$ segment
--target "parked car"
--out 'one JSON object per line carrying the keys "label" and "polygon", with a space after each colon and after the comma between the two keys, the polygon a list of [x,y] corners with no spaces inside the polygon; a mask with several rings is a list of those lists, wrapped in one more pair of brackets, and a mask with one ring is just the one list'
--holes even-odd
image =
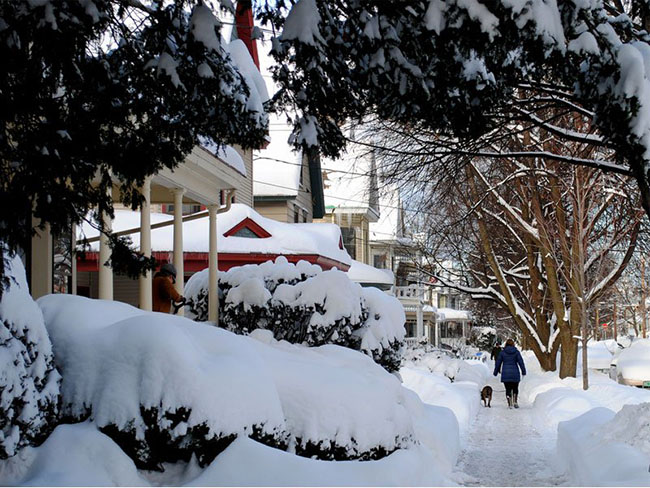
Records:
{"label": "parked car", "polygon": [[[623,350],[620,353],[613,361],[615,369],[616,379],[619,383],[639,387],[650,388],[650,339],[642,339],[634,342],[630,347]],[[610,368],[610,376],[613,375]]]}

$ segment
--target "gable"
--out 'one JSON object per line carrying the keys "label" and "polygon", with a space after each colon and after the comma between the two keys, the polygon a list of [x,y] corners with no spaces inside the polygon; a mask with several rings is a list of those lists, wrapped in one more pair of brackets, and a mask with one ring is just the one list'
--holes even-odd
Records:
{"label": "gable", "polygon": [[231,236],[247,238],[268,238],[272,235],[248,216],[239,223],[223,234],[226,238]]}

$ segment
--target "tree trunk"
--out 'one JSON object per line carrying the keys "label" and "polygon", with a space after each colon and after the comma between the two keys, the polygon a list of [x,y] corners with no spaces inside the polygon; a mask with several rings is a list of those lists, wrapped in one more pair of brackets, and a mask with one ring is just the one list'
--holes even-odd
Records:
{"label": "tree trunk", "polygon": [[541,353],[538,355],[537,353],[536,356],[540,364],[541,368],[545,371],[557,371],[557,353]]}
{"label": "tree trunk", "polygon": [[560,370],[559,374],[560,378],[572,377],[576,377],[577,372],[578,346],[578,339],[573,338],[573,334],[569,331],[561,333],[561,351]]}

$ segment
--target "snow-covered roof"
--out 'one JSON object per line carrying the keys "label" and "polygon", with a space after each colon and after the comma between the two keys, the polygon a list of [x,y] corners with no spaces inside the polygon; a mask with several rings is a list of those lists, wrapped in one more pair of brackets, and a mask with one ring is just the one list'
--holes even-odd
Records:
{"label": "snow-covered roof", "polygon": [[[253,209],[243,204],[233,204],[230,211],[217,215],[218,253],[252,253],[290,255],[295,254],[317,254],[348,265],[352,262],[350,257],[345,249],[340,249],[339,244],[341,237],[340,228],[333,224],[318,223],[288,224],[263,217]],[[183,223],[184,252],[209,252],[208,219],[207,217]],[[269,233],[272,237],[264,238],[255,238],[232,236],[224,237],[225,233],[247,218],[250,219]],[[151,230],[152,251],[173,251],[173,225]],[[140,213],[127,210],[116,210],[112,228],[114,232],[140,227]],[[159,213],[151,213],[151,224],[174,220],[171,215]],[[97,236],[98,232],[89,225],[84,223],[82,230],[88,238]],[[134,246],[138,247],[140,239],[139,232],[131,235]],[[98,242],[92,242],[90,250],[97,251],[99,247]]]}
{"label": "snow-covered roof", "polygon": [[321,158],[321,164],[323,175],[325,206],[331,211],[349,211],[366,212],[370,210],[377,214],[379,210],[373,203],[372,187],[376,187],[376,177],[374,164],[374,157],[371,149],[360,144],[349,143],[348,148],[339,159]]}
{"label": "snow-covered roof", "polygon": [[463,310],[458,310],[447,308],[439,308],[437,311],[440,321],[457,320],[471,320],[471,312]]}
{"label": "snow-covered roof", "polygon": [[238,39],[234,39],[224,46],[230,55],[233,61],[243,76],[247,84],[250,91],[250,96],[247,108],[263,113],[265,112],[263,104],[269,100],[269,96],[264,79],[254,62],[244,42]]}
{"label": "snow-covered roof", "polygon": [[[254,170],[254,181],[253,192],[255,196],[296,196],[299,190],[302,164],[302,152],[296,152],[287,141],[290,131],[289,127],[278,115],[271,115],[270,122],[270,144],[265,148],[254,152],[253,166]],[[281,129],[286,127],[286,131]]]}
{"label": "snow-covered roof", "polygon": [[394,276],[393,272],[387,269],[379,269],[356,260],[352,260],[352,264],[347,272],[349,279],[358,283],[367,283],[393,285],[394,283]]}
{"label": "snow-covered roof", "polygon": [[221,148],[211,138],[200,136],[199,139],[201,147],[209,152],[214,156],[221,160],[244,176],[247,176],[246,168],[243,159],[235,149],[231,146],[227,145]]}

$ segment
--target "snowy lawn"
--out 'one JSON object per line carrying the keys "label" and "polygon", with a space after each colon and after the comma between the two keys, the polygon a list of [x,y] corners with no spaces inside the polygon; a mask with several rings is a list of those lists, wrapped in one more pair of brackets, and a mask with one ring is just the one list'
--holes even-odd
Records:
{"label": "snowy lawn", "polygon": [[[249,338],[181,317],[145,312],[123,304],[54,294],[39,300],[62,380],[61,389],[63,414],[82,423],[59,425],[42,446],[24,448],[18,455],[0,463],[0,483],[23,485],[125,485],[162,484],[243,485],[445,485],[459,452],[458,427],[454,416],[449,409],[427,405],[367,355],[347,348],[331,345],[311,348],[275,340],[269,331],[254,331]],[[165,468],[164,473],[147,470]]]}

